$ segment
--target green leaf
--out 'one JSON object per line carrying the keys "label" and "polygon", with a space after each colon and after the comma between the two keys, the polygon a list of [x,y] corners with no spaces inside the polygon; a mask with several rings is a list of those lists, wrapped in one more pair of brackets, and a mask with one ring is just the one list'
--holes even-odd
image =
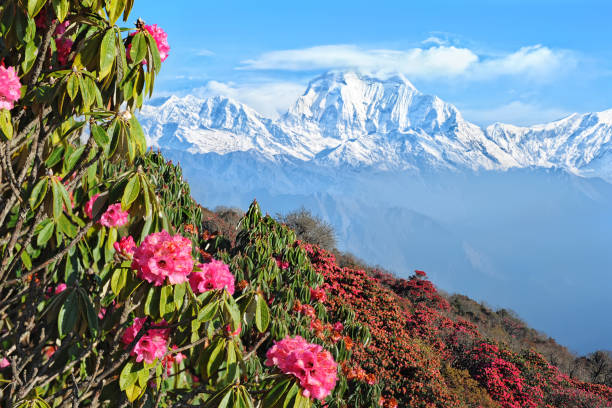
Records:
{"label": "green leaf", "polygon": [[86,147],[86,145],[83,145],[78,148],[71,154],[69,156],[65,164],[66,167],[65,170],[68,171],[72,170],[75,165],[80,158]]}
{"label": "green leaf", "polygon": [[33,18],[37,15],[44,6],[47,0],[28,0],[27,4],[27,8],[29,16]]}
{"label": "green leaf", "polygon": [[155,40],[150,33],[146,32],[146,38],[149,45],[150,55],[151,53],[153,62],[149,61],[147,62],[152,65],[153,72],[158,73],[161,68],[161,60],[157,44]]}
{"label": "green leaf", "polygon": [[115,43],[115,29],[108,29],[103,38],[101,43],[100,54],[99,66],[100,72],[100,78],[105,78],[111,71],[116,54]]}
{"label": "green leaf", "polygon": [[215,301],[208,304],[202,308],[198,314],[197,318],[201,323],[209,321],[214,318],[218,311],[219,305],[218,301],[215,300]]}
{"label": "green leaf", "polygon": [[125,390],[125,392],[129,402],[133,402],[137,399],[143,394],[145,390],[144,388],[140,388],[139,386],[135,384]]}
{"label": "green leaf", "polygon": [[64,303],[60,309],[58,316],[58,331],[61,339],[67,334],[73,331],[79,314],[79,303],[78,298],[76,293],[73,289],[68,295]]}
{"label": "green leaf", "polygon": [[66,87],[68,94],[73,102],[78,93],[79,85],[78,79],[76,75],[77,74],[72,74],[70,75],[69,75],[67,80]]}
{"label": "green leaf", "polygon": [[147,51],[147,43],[143,32],[140,32],[132,37],[130,53],[130,58],[134,64],[138,64],[146,57]]}
{"label": "green leaf", "polygon": [[146,139],[142,128],[138,120],[135,115],[132,115],[129,122],[130,124],[130,133],[137,147],[140,154],[144,154],[146,151]]}
{"label": "green leaf", "polygon": [[23,263],[27,270],[31,270],[32,266],[32,261],[30,256],[27,251],[24,250],[21,254],[21,259]]}
{"label": "green leaf", "polygon": [[60,22],[64,21],[68,13],[70,4],[69,5],[69,0],[53,0],[53,3],[52,1],[54,11]]}
{"label": "green leaf", "polygon": [[64,147],[64,146],[59,145],[61,146],[56,147],[53,151],[45,161],[45,165],[48,167],[53,167],[58,163],[59,163],[63,156],[65,148]]}
{"label": "green leaf", "polygon": [[94,139],[94,140],[101,148],[105,149],[110,141],[110,140],[106,132],[102,127],[92,123],[91,128],[91,134]]}
{"label": "green leaf", "polygon": [[60,231],[70,238],[74,238],[78,232],[76,226],[62,213],[59,218],[57,222],[57,226],[59,231]]}
{"label": "green leaf", "polygon": [[127,280],[127,270],[122,268],[120,269],[116,269],[113,274],[111,278],[111,289],[115,295],[119,295],[120,291],[125,287]]}
{"label": "green leaf", "polygon": [[267,328],[269,324],[270,320],[270,314],[269,309],[267,303],[261,294],[256,294],[256,303],[255,320],[256,326],[259,331],[263,333]]}
{"label": "green leaf", "polygon": [[168,302],[172,295],[173,289],[171,285],[165,285],[161,287],[159,299],[159,308],[160,316],[165,316],[170,313],[174,312],[174,305],[172,301]]}
{"label": "green leaf", "polygon": [[266,395],[263,400],[263,407],[276,407],[287,393],[292,384],[291,379],[284,379],[275,385]]}
{"label": "green leaf", "polygon": [[44,246],[49,240],[52,237],[55,225],[51,219],[46,219],[40,223],[41,228],[38,234],[37,239],[37,245],[40,247]]}
{"label": "green leaf", "polygon": [[158,317],[159,315],[160,291],[154,286],[149,289],[145,302],[144,311],[145,314],[154,318]]}
{"label": "green leaf", "polygon": [[138,369],[136,368],[134,363],[130,361],[125,365],[120,374],[119,381],[119,385],[121,390],[123,391],[129,388],[135,384],[138,379]]}
{"label": "green leaf", "polygon": [[114,25],[119,17],[123,13],[126,4],[126,0],[106,0],[106,8],[108,16],[109,16],[110,24]]}
{"label": "green leaf", "polygon": [[12,139],[13,135],[13,128],[11,120],[11,115],[9,110],[5,109],[0,109],[0,129],[7,140]]}
{"label": "green leaf", "polygon": [[91,300],[83,288],[79,288],[79,293],[81,297],[81,303],[85,306],[87,318],[88,326],[92,336],[96,336],[99,331],[99,321],[98,316]]}
{"label": "green leaf", "polygon": [[33,66],[38,52],[38,48],[34,41],[26,42],[25,53],[25,57],[21,65],[22,71],[22,75],[24,75],[30,71]]}
{"label": "green leaf", "polygon": [[184,300],[185,294],[187,290],[187,282],[185,282],[181,284],[174,285],[174,297],[173,297],[176,310],[180,310]]}
{"label": "green leaf", "polygon": [[127,0],[126,3],[123,16],[123,21],[127,21],[130,13],[133,7],[134,1],[135,0]]}
{"label": "green leaf", "polygon": [[52,180],[52,191],[53,195],[52,199],[53,199],[52,205],[53,209],[53,217],[56,222],[60,219],[59,218],[63,211],[63,201],[62,194],[60,190],[59,184],[56,180]]}
{"label": "green leaf", "polygon": [[[208,359],[206,366],[206,374],[210,377],[214,373],[215,373],[218,368],[223,362],[224,353],[221,352],[224,351],[226,340],[219,338],[217,342],[211,352]],[[208,347],[213,347],[212,345]]]}
{"label": "green leaf", "polygon": [[45,197],[48,190],[48,177],[43,177],[34,187],[30,196],[29,201],[30,206],[32,210],[35,210],[43,201]]}
{"label": "green leaf", "polygon": [[138,174],[134,174],[129,180],[125,188],[121,201],[121,206],[123,211],[127,211],[131,206],[133,202],[137,199],[140,192],[140,183]]}

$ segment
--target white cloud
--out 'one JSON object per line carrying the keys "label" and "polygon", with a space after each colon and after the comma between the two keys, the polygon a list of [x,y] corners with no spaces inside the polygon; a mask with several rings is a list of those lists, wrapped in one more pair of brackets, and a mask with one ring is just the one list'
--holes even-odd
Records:
{"label": "white cloud", "polygon": [[200,97],[206,97],[218,95],[226,96],[239,101],[254,109],[259,113],[270,118],[276,118],[287,110],[305,90],[305,84],[301,84],[292,82],[264,82],[241,84],[229,83],[214,81],[210,81],[204,86],[195,89],[189,92]]}
{"label": "white cloud", "polygon": [[449,42],[436,36],[431,36],[429,37],[421,42],[421,43],[425,45],[430,44],[434,44],[438,46],[447,45],[448,43]]}
{"label": "white cloud", "polygon": [[300,49],[272,51],[264,53],[257,58],[243,61],[239,69],[246,70],[274,70],[303,71],[327,69],[354,69],[373,74],[401,73],[411,78],[434,79],[448,77],[460,77],[476,80],[489,79],[507,75],[520,76],[532,79],[546,80],[564,70],[574,68],[577,62],[571,52],[563,50],[555,50],[539,45],[524,47],[515,52],[496,56],[479,55],[471,49],[445,45],[435,36],[424,41],[438,44],[428,48],[413,48],[405,50],[381,49],[366,49],[351,45],[326,45]]}
{"label": "white cloud", "polygon": [[527,103],[519,101],[514,101],[504,105],[490,108],[476,109],[469,108],[460,109],[465,119],[480,125],[488,125],[497,122],[507,123],[519,126],[529,126],[548,122],[560,119],[571,114],[566,110],[553,107],[545,107],[535,104]]}
{"label": "white cloud", "polygon": [[195,55],[200,56],[212,56],[216,54],[212,51],[207,49],[200,49],[195,52]]}

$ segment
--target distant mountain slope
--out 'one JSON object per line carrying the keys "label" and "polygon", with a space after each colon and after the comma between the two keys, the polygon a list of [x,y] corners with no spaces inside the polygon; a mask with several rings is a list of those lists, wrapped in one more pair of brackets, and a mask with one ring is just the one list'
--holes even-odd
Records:
{"label": "distant mountain slope", "polygon": [[578,175],[602,177],[612,181],[612,167],[610,160],[612,129],[612,110],[584,115],[575,114],[556,122],[530,127],[496,124],[483,129],[465,120],[456,108],[434,96],[422,94],[402,76],[383,80],[347,72],[327,74],[314,79],[288,112],[276,121],[266,118],[248,107],[229,98],[217,96],[203,100],[190,96],[183,98],[172,97],[159,106],[145,106],[140,115],[151,145],[202,154],[211,153],[224,154],[241,151],[253,151],[272,161],[282,156],[327,166],[422,171],[445,169],[500,170],[516,167],[559,167]]}
{"label": "distant mountain slope", "polygon": [[496,124],[484,130],[464,120],[457,109],[435,97],[422,94],[400,76],[383,81],[350,73],[333,73],[315,79],[287,114],[274,121],[225,96],[206,99],[172,97],[143,108],[140,118],[150,146],[161,148],[167,158],[180,162],[195,198],[205,206],[237,206],[245,209],[254,197],[272,213],[287,212],[304,206],[333,225],[338,234],[339,249],[349,251],[371,263],[381,265],[405,277],[415,269],[425,269],[443,289],[463,293],[496,306],[514,309],[529,322],[580,353],[611,348],[612,326],[603,324],[612,305],[609,274],[612,269],[612,185],[596,176],[612,181],[611,135],[612,111],[572,116],[550,124],[525,128]]}

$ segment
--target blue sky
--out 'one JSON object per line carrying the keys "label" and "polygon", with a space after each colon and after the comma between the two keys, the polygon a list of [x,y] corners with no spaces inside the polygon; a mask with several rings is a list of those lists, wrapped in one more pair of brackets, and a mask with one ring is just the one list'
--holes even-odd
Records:
{"label": "blue sky", "polygon": [[305,88],[309,80],[323,72],[335,69],[352,69],[382,77],[398,72],[402,73],[421,91],[436,95],[458,107],[467,119],[484,126],[498,120],[515,124],[535,124],[557,119],[573,112],[599,111],[612,108],[612,23],[612,2],[608,0],[545,0],[377,1],[345,0],[296,2],[276,1],[226,1],[177,0],[170,8],[167,1],[147,0],[137,2],[131,18],[141,17],[149,24],[158,24],[167,31],[171,49],[157,86],[157,95],[192,93],[201,96],[223,94],[236,98],[268,116],[274,116],[285,110]]}

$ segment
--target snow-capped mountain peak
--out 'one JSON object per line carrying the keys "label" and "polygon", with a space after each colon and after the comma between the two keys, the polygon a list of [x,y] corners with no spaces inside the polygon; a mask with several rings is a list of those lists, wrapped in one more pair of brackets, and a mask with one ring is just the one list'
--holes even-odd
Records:
{"label": "snow-capped mountain peak", "polygon": [[612,110],[582,115],[576,114],[551,123],[529,127],[520,127],[498,123],[483,129],[465,120],[456,107],[435,96],[422,94],[405,77],[397,76],[382,80],[353,72],[331,72],[313,79],[304,92],[283,116],[276,120],[266,118],[244,104],[223,96],[201,99],[191,96],[180,98],[173,96],[158,106],[145,106],[140,115],[150,145],[198,154],[216,153],[221,155],[239,151],[250,151],[269,160],[275,160],[281,156],[326,166],[374,167],[380,169],[411,169],[417,171],[425,169],[503,169],[528,166],[561,167],[575,174],[594,175],[612,179],[612,148]]}

